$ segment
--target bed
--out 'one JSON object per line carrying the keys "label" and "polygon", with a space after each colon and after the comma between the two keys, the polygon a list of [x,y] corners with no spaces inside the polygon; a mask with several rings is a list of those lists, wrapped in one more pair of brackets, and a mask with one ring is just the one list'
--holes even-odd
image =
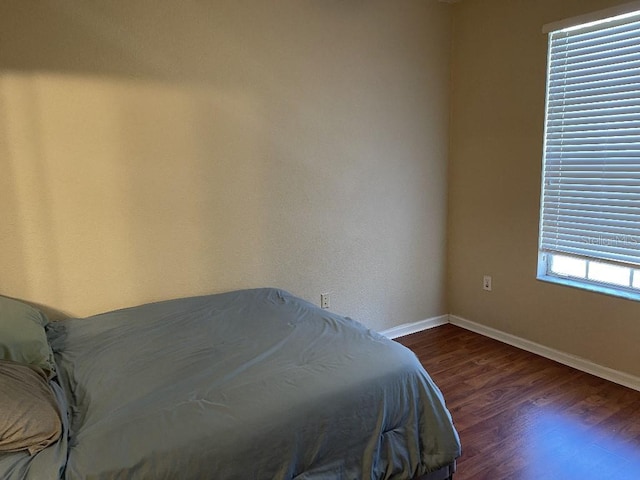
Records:
{"label": "bed", "polygon": [[[28,321],[46,331],[46,347],[25,359],[5,348],[4,361],[7,369],[30,368],[48,387],[47,405],[57,406],[59,436],[38,432],[44,439],[32,449],[4,448],[0,440],[0,479],[283,479],[308,480],[331,479],[411,479],[442,480],[452,477],[461,445],[441,393],[411,351],[348,318],[340,317],[279,289],[264,288],[159,302],[84,318],[50,322],[33,308],[6,298],[0,299],[0,329],[5,316],[27,311]],[[16,402],[12,408],[21,409],[25,403]]]}

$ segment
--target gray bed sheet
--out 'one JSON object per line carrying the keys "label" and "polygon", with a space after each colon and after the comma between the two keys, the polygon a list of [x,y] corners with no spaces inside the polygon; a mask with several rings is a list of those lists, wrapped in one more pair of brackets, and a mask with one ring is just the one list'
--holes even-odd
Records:
{"label": "gray bed sheet", "polygon": [[460,455],[460,443],[441,394],[411,351],[349,319],[327,312],[281,290],[265,288],[155,303],[81,319],[58,322],[51,342],[70,405],[71,421],[65,479],[332,479],[409,479],[447,465]]}

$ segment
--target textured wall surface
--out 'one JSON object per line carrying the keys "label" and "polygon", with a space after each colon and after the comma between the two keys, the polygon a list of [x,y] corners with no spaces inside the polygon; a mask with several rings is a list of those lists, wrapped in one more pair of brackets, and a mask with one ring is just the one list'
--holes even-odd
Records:
{"label": "textured wall surface", "polygon": [[76,317],[155,300],[258,286],[277,286],[317,303],[321,292],[330,292],[333,309],[379,330],[445,313],[446,164],[448,153],[450,5],[424,0],[376,1],[176,1],[7,1],[0,5],[0,294],[34,302]]}
{"label": "textured wall surface", "polygon": [[[451,152],[449,169],[448,288],[450,313],[592,361],[598,364],[640,376],[640,303],[542,282],[536,279],[538,227],[543,138],[547,37],[541,30],[544,24],[624,3],[604,0],[465,0],[454,6],[452,73],[452,105]],[[483,274],[493,275],[493,292],[482,291]]]}

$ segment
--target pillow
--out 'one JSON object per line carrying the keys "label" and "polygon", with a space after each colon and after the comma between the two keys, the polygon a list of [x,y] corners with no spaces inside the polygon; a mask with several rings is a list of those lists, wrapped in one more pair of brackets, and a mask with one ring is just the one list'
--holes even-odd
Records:
{"label": "pillow", "polygon": [[0,359],[0,412],[0,452],[16,452],[26,450],[32,455],[55,442],[61,436],[62,426],[59,411],[54,395],[48,384],[44,371],[39,368]]}
{"label": "pillow", "polygon": [[0,297],[0,359],[11,360],[20,363],[32,365],[42,368],[50,378],[55,372],[55,364],[52,352],[47,339],[44,327],[48,322],[45,316],[38,310],[21,302],[4,297]]}

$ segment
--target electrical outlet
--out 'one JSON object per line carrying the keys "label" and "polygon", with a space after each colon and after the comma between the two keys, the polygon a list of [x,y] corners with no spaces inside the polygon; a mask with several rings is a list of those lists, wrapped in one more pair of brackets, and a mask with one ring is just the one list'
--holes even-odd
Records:
{"label": "electrical outlet", "polygon": [[330,306],[329,295],[328,293],[325,293],[320,295],[320,304],[321,308],[326,309],[328,309]]}
{"label": "electrical outlet", "polygon": [[487,291],[492,291],[492,277],[488,275],[485,275],[483,278],[483,289]]}

